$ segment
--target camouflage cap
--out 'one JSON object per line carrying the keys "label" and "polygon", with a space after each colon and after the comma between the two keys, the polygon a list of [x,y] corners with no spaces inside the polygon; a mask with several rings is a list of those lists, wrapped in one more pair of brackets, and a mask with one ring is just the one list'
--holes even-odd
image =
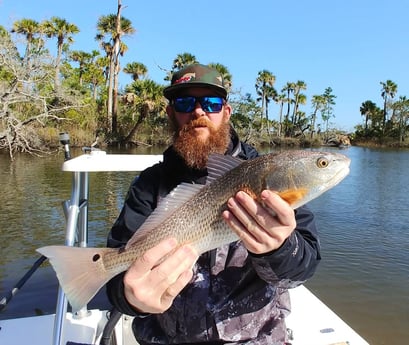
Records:
{"label": "camouflage cap", "polygon": [[175,97],[180,91],[190,87],[204,87],[212,89],[215,93],[215,94],[225,98],[227,97],[227,91],[224,85],[223,77],[217,70],[201,64],[191,64],[174,73],[171,81],[171,85],[164,89],[164,96],[169,100]]}

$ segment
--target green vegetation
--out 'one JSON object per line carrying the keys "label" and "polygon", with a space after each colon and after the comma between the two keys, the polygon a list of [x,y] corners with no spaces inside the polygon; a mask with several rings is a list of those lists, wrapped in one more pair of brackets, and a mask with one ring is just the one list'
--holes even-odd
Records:
{"label": "green vegetation", "polygon": [[[166,100],[162,95],[163,86],[168,83],[173,72],[188,64],[200,61],[193,55],[186,52],[176,56],[169,70],[165,70],[163,85],[147,78],[148,70],[143,63],[134,61],[120,68],[120,59],[128,52],[124,39],[135,32],[131,22],[121,15],[121,4],[119,0],[117,14],[102,15],[96,24],[97,29],[95,38],[101,50],[83,51],[70,50],[70,46],[80,30],[75,24],[69,23],[63,18],[53,17],[40,23],[28,18],[17,20],[9,30],[0,25],[0,149],[8,152],[12,159],[15,152],[27,152],[38,155],[58,145],[58,132],[69,132],[73,146],[85,146],[97,140],[99,145],[111,145],[166,144],[169,139],[169,131],[165,112]],[[219,63],[208,63],[223,74],[231,94],[230,101],[234,110],[232,120],[241,137],[255,145],[303,145],[340,144],[340,135],[347,135],[330,128],[330,121],[334,116],[335,96],[331,87],[327,87],[322,94],[311,96],[309,114],[304,110],[308,100],[304,92],[307,88],[305,81],[288,82],[278,91],[275,84],[276,76],[268,70],[261,70],[255,78],[255,98],[250,94],[243,94],[234,88],[233,78],[228,69]],[[348,136],[358,142],[373,142],[377,144],[393,143],[404,147],[408,128],[409,101],[404,95],[395,100],[397,85],[389,80],[382,84],[381,95],[384,101],[382,110],[370,100],[363,102],[359,112],[365,117],[365,124],[356,126],[356,132]],[[120,73],[130,74],[134,81],[120,89],[118,78]],[[270,102],[275,102],[279,111],[273,115],[269,112]],[[56,55],[52,56],[48,48],[56,40]]]}
{"label": "green vegetation", "polygon": [[405,96],[401,96],[395,101],[398,88],[397,84],[390,80],[384,82],[380,82],[381,86],[381,95],[384,101],[382,110],[375,103],[370,100],[363,102],[360,108],[360,113],[365,118],[364,125],[356,125],[355,141],[361,144],[368,145],[383,145],[399,147],[409,147],[409,143],[406,140],[409,129],[409,99]]}

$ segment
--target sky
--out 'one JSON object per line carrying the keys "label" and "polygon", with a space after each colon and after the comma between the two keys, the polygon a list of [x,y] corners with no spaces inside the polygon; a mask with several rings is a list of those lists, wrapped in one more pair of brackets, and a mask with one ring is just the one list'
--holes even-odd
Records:
{"label": "sky", "polygon": [[[353,131],[355,126],[364,122],[359,110],[363,102],[369,99],[382,108],[381,83],[389,79],[398,85],[396,97],[409,95],[409,2],[405,0],[294,0],[290,1],[258,0],[245,1],[209,0],[180,1],[152,0],[146,1],[122,0],[122,15],[130,20],[136,31],[132,36],[124,37],[123,41],[128,47],[127,54],[120,60],[123,67],[129,62],[142,62],[148,69],[148,77],[164,85],[165,70],[169,70],[176,55],[187,52],[193,54],[203,64],[215,62],[225,65],[232,75],[233,89],[256,96],[254,85],[259,71],[268,70],[276,76],[275,88],[279,91],[289,82],[304,81],[307,85],[307,105],[300,108],[308,116],[312,113],[311,96],[322,94],[328,86],[336,97],[334,111],[335,118],[331,119],[331,126],[346,131]],[[117,10],[117,0],[69,0],[65,1],[47,0],[0,0],[0,25],[10,30],[14,21],[26,18],[42,21],[56,15],[78,26],[80,33],[73,36],[74,41],[70,49],[87,51],[100,50],[95,38],[98,18],[103,15],[115,14]],[[278,105],[270,104],[269,113],[273,119],[278,119]],[[120,78],[122,88],[131,81],[130,76],[123,74]]]}

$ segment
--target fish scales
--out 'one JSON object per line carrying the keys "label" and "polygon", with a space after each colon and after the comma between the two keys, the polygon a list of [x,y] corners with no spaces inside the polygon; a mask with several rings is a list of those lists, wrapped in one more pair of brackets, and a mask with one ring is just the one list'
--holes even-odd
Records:
{"label": "fish scales", "polygon": [[60,246],[47,246],[37,250],[49,258],[64,291],[74,310],[78,310],[86,304],[106,282],[117,274],[128,269],[131,264],[145,252],[163,240],[172,237],[176,238],[179,246],[190,243],[200,254],[238,239],[234,232],[227,226],[221,215],[226,208],[227,200],[241,189],[257,200],[262,190],[267,189],[275,191],[294,208],[298,207],[317,197],[340,182],[349,172],[350,159],[343,155],[333,153],[306,151],[287,151],[280,153],[267,154],[245,162],[228,156],[214,155],[209,158],[209,182],[204,186],[188,184],[180,185],[158,204],[155,210],[129,241],[125,248],[116,249],[110,248],[84,248]]}

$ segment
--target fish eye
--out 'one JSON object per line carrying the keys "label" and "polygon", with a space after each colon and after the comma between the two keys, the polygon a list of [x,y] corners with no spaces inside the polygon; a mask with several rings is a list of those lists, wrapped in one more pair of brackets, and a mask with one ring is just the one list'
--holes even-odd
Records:
{"label": "fish eye", "polygon": [[328,159],[324,157],[321,157],[317,159],[317,166],[320,168],[325,168],[329,165],[329,161]]}

